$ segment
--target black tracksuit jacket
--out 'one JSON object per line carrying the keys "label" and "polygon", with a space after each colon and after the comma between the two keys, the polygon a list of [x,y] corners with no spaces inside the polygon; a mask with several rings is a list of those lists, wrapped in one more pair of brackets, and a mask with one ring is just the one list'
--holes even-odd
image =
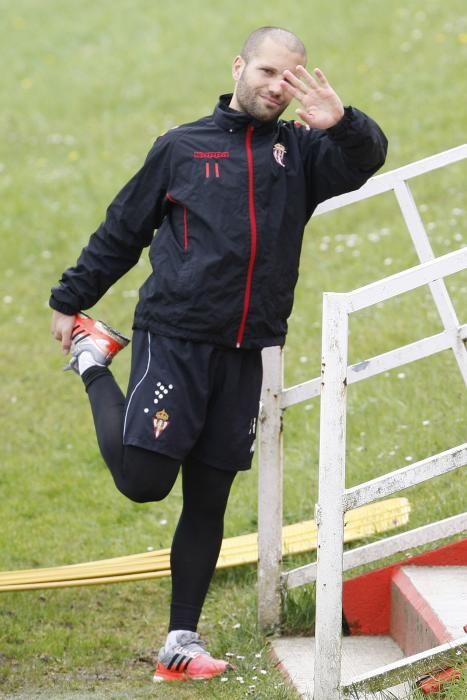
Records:
{"label": "black tracksuit jacket", "polygon": [[49,302],[52,308],[70,315],[93,306],[113,283],[137,262],[144,247],[149,246],[153,271],[140,290],[133,326],[156,334],[230,347],[259,348],[284,343],[298,272],[303,230],[317,205],[328,198],[360,187],[384,163],[388,141],[376,123],[357,109],[348,107],[342,120],[329,130],[309,129],[292,121],[257,122],[250,115],[229,109],[230,95],[222,95],[213,115],[176,128],[157,139],[141,169],[118,194],[107,211],[106,218],[84,248],[75,266],[65,271]]}

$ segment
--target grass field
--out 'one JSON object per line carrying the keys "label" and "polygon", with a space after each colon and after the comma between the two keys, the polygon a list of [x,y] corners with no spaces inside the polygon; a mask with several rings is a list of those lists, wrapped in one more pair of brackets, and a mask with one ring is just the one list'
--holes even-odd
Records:
{"label": "grass field", "polygon": [[[321,66],[344,99],[374,116],[388,134],[390,149],[385,171],[466,142],[465,74],[467,58],[467,8],[464,0],[380,0],[247,3],[131,0],[61,0],[0,0],[2,45],[0,179],[0,330],[1,334],[0,473],[1,499],[0,570],[56,565],[133,553],[169,546],[181,503],[180,484],[161,504],[137,506],[116,493],[98,453],[87,402],[78,378],[61,373],[64,360],[50,334],[49,290],[98,225],[111,198],[140,165],[156,136],[169,127],[211,112],[219,93],[230,90],[230,62],[249,30],[264,24],[280,24],[298,32],[309,48],[310,64]],[[151,658],[166,634],[169,581],[0,595],[0,698],[72,697],[291,700],[296,697],[268,658],[267,642],[256,630],[255,567],[216,573],[199,629],[215,654],[233,653],[238,670],[227,680],[160,688],[150,686]],[[350,388],[348,438],[349,486],[465,441],[467,395],[452,354],[445,353]],[[322,291],[346,291],[418,263],[393,198],[386,195],[311,222],[308,228],[286,355],[288,385],[319,374]],[[358,315],[351,323],[350,361],[357,361],[442,329],[428,290],[420,290]],[[312,518],[316,492],[319,408],[316,400],[288,410],[285,421],[285,523]],[[417,180],[412,187],[437,254],[455,250],[467,242],[466,162]],[[466,473],[459,471],[406,492],[412,504],[411,527],[465,510]],[[92,312],[129,333],[136,291],[150,270],[144,255],[139,264],[102,299]],[[226,521],[226,537],[256,530],[256,468],[236,479]],[[313,620],[302,594],[288,604],[284,628],[302,632]],[[461,272],[446,282],[461,321],[466,323],[467,275]],[[129,353],[114,364],[116,377],[124,384],[128,374]],[[449,700],[467,696],[467,680],[446,696]]]}

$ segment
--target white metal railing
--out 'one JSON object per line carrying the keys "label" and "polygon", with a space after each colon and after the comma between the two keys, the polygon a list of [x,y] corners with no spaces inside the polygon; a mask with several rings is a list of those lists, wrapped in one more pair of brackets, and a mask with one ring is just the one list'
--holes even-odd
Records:
{"label": "white metal railing", "polygon": [[345,489],[345,438],[346,416],[348,318],[352,312],[422,285],[463,269],[467,269],[467,247],[378,282],[363,294],[361,289],[347,294],[324,294],[323,332],[319,490],[316,518],[318,525],[318,547],[316,589],[315,654],[315,700],[334,700],[340,697],[343,529],[344,515],[347,510],[389,495],[408,487],[467,464],[467,443],[350,489]]}
{"label": "white metal railing", "polygon": [[[335,198],[318,208],[318,215],[389,190],[394,192],[422,264],[346,294],[325,293],[323,307],[323,360],[321,376],[285,390],[283,384],[283,356],[280,348],[268,348],[263,353],[265,381],[263,387],[260,444],[258,549],[258,620],[262,629],[272,629],[280,623],[281,586],[293,587],[317,579],[316,603],[315,700],[333,700],[340,697],[342,572],[343,568],[343,524],[345,511],[467,463],[467,445],[462,445],[349,490],[345,490],[345,442],[347,385],[447,349],[452,349],[463,379],[467,385],[467,325],[460,324],[444,283],[444,277],[467,268],[467,247],[435,259],[424,226],[405,180],[467,158],[467,144],[371,179],[361,190]],[[320,394],[321,398],[319,501],[315,511],[318,528],[318,562],[287,573],[282,573],[282,413],[288,407]],[[347,367],[348,314],[425,285],[429,286],[444,328],[443,332]],[[461,515],[346,553],[344,568],[376,560],[395,552],[465,530],[467,515]]]}

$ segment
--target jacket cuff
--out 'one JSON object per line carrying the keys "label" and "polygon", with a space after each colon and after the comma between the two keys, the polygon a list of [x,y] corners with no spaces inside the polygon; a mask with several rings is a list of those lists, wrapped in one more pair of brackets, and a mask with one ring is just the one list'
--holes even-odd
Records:
{"label": "jacket cuff", "polygon": [[49,305],[52,309],[64,314],[74,316],[80,311],[64,303],[60,302],[55,299],[53,295],[49,298]]}
{"label": "jacket cuff", "polygon": [[351,106],[345,106],[344,109],[344,114],[338,123],[326,130],[331,137],[338,137],[345,134],[354,118],[354,114],[353,110]]}

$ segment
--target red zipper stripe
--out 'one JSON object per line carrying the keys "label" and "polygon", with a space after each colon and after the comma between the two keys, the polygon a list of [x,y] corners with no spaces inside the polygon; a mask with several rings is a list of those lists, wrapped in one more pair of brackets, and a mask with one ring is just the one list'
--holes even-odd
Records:
{"label": "red zipper stripe", "polygon": [[187,210],[186,206],[183,205],[177,200],[168,192],[165,197],[172,203],[182,207],[183,209],[183,219],[184,237],[183,235],[184,248],[185,252],[188,249],[189,237]]}
{"label": "red zipper stripe", "polygon": [[183,208],[183,213],[184,235],[184,250],[187,251],[188,247],[188,239],[189,241],[188,232],[188,224],[187,213],[187,209],[184,205]]}
{"label": "red zipper stripe", "polygon": [[248,172],[248,194],[250,227],[250,252],[244,296],[243,312],[237,336],[236,347],[240,347],[243,340],[248,313],[250,305],[252,280],[257,250],[257,231],[256,214],[254,198],[254,169],[253,154],[251,144],[254,127],[249,125],[246,135],[246,149]]}
{"label": "red zipper stripe", "polygon": [[208,178],[210,177],[210,163],[207,161],[205,164],[205,177]]}
{"label": "red zipper stripe", "polygon": [[218,178],[220,177],[219,165],[217,161],[214,163],[215,177]]}

